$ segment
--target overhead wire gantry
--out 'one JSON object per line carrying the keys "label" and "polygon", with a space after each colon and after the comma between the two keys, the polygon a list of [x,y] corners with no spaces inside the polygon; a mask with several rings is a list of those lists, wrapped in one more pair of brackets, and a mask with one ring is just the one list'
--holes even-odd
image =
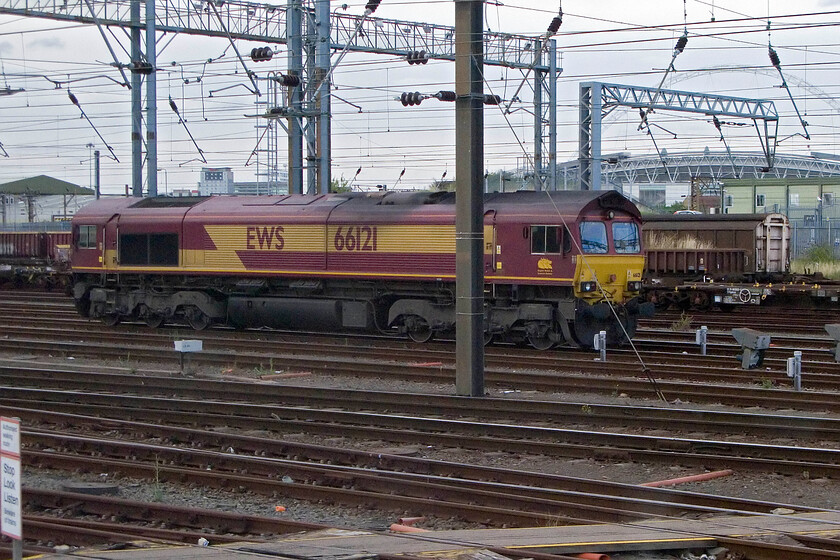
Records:
{"label": "overhead wire gantry", "polygon": [[[288,45],[288,74],[300,77],[300,86],[288,86],[289,112],[286,117],[289,141],[290,186],[297,192],[327,192],[330,182],[329,106],[331,67],[329,57],[330,51],[375,53],[406,57],[424,51],[429,59],[455,61],[455,27],[331,12],[328,0],[288,0],[285,6],[223,0],[149,0],[142,15],[139,0],[0,0],[0,13],[130,29],[131,61],[128,65],[114,64],[131,71],[132,107],[132,164],[133,194],[142,194],[141,80],[146,79],[147,91],[146,145],[147,185],[149,196],[157,193],[155,37],[160,32],[179,33]],[[542,45],[543,37],[491,32],[484,32],[484,65],[493,65],[533,72],[536,172],[547,178],[551,189],[556,176],[556,115],[550,108],[556,107],[556,41],[550,38],[547,48]],[[145,32],[145,51],[141,44],[141,33]],[[304,137],[308,151],[307,158],[303,156]],[[302,177],[304,168],[307,172],[306,189]]]}
{"label": "overhead wire gantry", "polygon": [[635,108],[645,112],[663,110],[703,114],[714,118],[722,116],[738,118],[751,119],[756,129],[768,169],[773,167],[777,142],[779,116],[773,102],[768,100],[754,99],[698,93],[693,92],[594,82],[582,82],[579,87],[579,144],[580,182],[582,190],[601,190],[601,130],[603,118],[620,106]]}

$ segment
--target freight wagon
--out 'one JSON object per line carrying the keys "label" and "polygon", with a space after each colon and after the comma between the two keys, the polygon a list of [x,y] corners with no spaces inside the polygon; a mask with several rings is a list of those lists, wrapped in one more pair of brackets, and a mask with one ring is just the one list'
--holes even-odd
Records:
{"label": "freight wagon", "polygon": [[840,287],[820,278],[796,276],[790,273],[791,229],[787,217],[777,213],[763,214],[731,214],[713,215],[689,214],[644,216],[643,233],[646,257],[643,291],[646,299],[662,309],[673,304],[681,308],[707,309],[711,307],[730,309],[736,305],[757,305],[769,300],[785,299],[793,295],[802,295],[823,300],[836,301]]}
{"label": "freight wagon", "polygon": [[32,285],[50,288],[65,283],[69,278],[69,269],[71,232],[36,232],[0,231],[0,283],[9,282],[17,286]]}

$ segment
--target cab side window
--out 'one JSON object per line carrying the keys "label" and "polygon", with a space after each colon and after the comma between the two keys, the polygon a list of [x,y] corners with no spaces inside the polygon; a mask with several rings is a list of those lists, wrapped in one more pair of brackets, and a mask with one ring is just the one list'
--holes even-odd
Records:
{"label": "cab side window", "polygon": [[557,226],[531,226],[530,230],[531,246],[531,254],[560,254],[562,241],[561,228]]}
{"label": "cab side window", "polygon": [[81,225],[77,227],[77,248],[82,249],[93,249],[97,248],[97,226],[93,225]]}

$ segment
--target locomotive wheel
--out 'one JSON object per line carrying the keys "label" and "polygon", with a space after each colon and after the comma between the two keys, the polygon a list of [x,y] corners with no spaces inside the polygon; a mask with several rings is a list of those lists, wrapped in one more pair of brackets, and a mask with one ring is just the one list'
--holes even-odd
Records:
{"label": "locomotive wheel", "polygon": [[160,328],[164,323],[164,317],[160,315],[152,314],[145,316],[144,320],[147,326],[154,329]]}
{"label": "locomotive wheel", "polygon": [[110,327],[115,326],[121,322],[121,317],[116,313],[112,313],[101,316],[101,321],[105,326]]}
{"label": "locomotive wheel", "polygon": [[546,335],[541,336],[533,335],[529,335],[527,339],[530,345],[534,348],[538,350],[543,351],[551,349],[556,343]]}
{"label": "locomotive wheel", "polygon": [[492,343],[494,339],[494,334],[489,332],[485,332],[484,335],[484,346],[489,346],[487,345],[493,344]]}
{"label": "locomotive wheel", "polygon": [[186,310],[185,315],[190,326],[192,328],[197,331],[205,330],[209,326],[211,321],[209,317],[196,307],[192,306]]}
{"label": "locomotive wheel", "polygon": [[433,338],[434,332],[425,320],[418,316],[411,316],[406,320],[407,332],[408,337],[414,342],[419,343],[425,343],[429,341]]}

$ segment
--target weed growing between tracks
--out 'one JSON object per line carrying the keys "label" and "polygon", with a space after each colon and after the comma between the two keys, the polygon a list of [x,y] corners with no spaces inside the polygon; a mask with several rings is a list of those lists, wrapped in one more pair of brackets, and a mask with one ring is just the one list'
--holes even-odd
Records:
{"label": "weed growing between tracks", "polygon": [[682,332],[690,330],[693,320],[693,316],[688,315],[684,312],[682,312],[679,318],[671,324],[671,330],[673,331]]}

